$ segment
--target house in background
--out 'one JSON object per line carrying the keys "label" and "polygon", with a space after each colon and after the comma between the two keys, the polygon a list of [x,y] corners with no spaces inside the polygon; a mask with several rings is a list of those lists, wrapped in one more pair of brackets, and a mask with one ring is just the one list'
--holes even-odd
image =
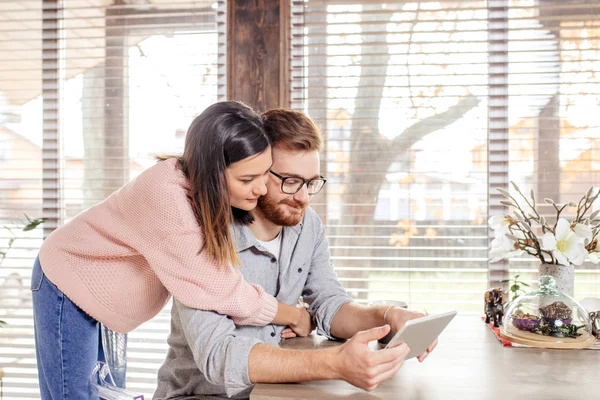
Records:
{"label": "house in background", "polygon": [[[0,221],[8,222],[18,218],[22,218],[24,214],[34,217],[42,215],[42,149],[36,144],[5,126],[0,126],[0,190]],[[62,196],[65,202],[65,221],[69,220],[83,210],[85,201],[84,188],[84,157],[67,154],[64,159],[64,175],[62,179],[63,187]],[[131,158],[128,163],[129,171],[129,176],[132,180],[146,168],[139,162]],[[103,199],[92,199],[92,204]]]}

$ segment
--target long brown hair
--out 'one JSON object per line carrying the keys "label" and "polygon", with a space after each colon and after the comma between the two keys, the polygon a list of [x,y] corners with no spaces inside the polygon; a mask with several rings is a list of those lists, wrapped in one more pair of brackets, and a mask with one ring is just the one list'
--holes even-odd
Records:
{"label": "long brown hair", "polygon": [[[193,120],[187,132],[183,156],[178,157],[182,170],[189,181],[190,188],[189,193],[191,204],[198,223],[203,230],[204,244],[200,251],[205,251],[217,261],[224,265],[230,263],[236,266],[240,265],[230,230],[233,219],[233,211],[230,204],[226,173],[226,169],[229,165],[265,151],[270,147],[270,141],[264,129],[261,117],[249,107],[236,101],[214,103]],[[236,215],[249,215],[246,211],[235,209]],[[169,158],[162,155],[159,159]]]}

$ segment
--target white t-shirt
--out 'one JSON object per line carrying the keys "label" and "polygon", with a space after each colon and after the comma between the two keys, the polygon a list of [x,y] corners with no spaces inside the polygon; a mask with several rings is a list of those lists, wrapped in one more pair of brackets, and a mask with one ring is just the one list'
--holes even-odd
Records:
{"label": "white t-shirt", "polygon": [[281,231],[277,236],[277,237],[272,240],[267,242],[261,241],[257,239],[257,241],[279,260],[280,255],[281,245],[281,238],[282,236]]}

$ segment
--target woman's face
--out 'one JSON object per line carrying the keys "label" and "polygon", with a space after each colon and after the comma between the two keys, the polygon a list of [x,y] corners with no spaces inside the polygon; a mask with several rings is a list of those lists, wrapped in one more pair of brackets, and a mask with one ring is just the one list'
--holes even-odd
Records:
{"label": "woman's face", "polygon": [[256,207],[258,198],[266,194],[267,190],[266,183],[268,179],[268,172],[272,164],[271,148],[269,146],[264,152],[247,158],[229,165],[226,170],[230,201],[231,206],[247,211],[251,211]]}

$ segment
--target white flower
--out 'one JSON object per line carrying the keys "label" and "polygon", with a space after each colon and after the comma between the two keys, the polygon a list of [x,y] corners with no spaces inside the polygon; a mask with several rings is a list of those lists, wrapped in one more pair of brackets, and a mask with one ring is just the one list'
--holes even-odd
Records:
{"label": "white flower", "polygon": [[499,235],[497,233],[495,239],[492,240],[491,245],[491,249],[489,253],[490,258],[490,262],[496,262],[504,258],[508,258],[522,254],[523,252],[522,250],[515,247],[515,241],[509,238],[503,234]]}
{"label": "white flower", "polygon": [[590,252],[588,256],[589,261],[595,264],[598,264],[600,261],[600,252],[593,251],[595,252]]}
{"label": "white flower", "polygon": [[565,218],[560,218],[557,223],[555,233],[555,235],[549,232],[543,235],[542,240],[543,247],[545,250],[552,251],[552,254],[561,265],[567,265],[571,264],[576,265],[581,265],[585,260],[588,254],[583,243],[583,239],[573,232],[570,227],[570,223]]}
{"label": "white flower", "polygon": [[589,242],[592,238],[593,234],[592,232],[592,228],[588,225],[577,223],[573,229],[573,230],[578,237],[585,239]]}
{"label": "white flower", "polygon": [[[488,222],[491,228],[496,232],[503,234],[510,233],[509,228],[512,221],[508,217],[504,215],[499,215],[497,216],[492,216]],[[501,235],[496,235],[499,236]]]}

